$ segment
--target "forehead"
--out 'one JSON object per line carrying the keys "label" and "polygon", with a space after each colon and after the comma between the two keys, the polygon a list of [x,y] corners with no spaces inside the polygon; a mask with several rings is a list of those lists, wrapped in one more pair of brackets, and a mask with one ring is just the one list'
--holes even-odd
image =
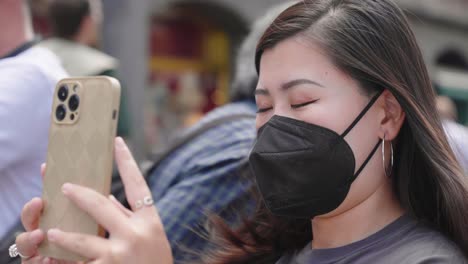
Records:
{"label": "forehead", "polygon": [[308,40],[301,36],[297,36],[282,41],[272,48],[265,50],[261,58],[260,64],[259,81],[259,86],[268,87],[272,87],[276,86],[280,83],[295,79],[306,78],[311,79],[316,82],[322,83],[325,86],[332,86],[353,81],[350,77],[335,66],[324,50],[312,41]]}

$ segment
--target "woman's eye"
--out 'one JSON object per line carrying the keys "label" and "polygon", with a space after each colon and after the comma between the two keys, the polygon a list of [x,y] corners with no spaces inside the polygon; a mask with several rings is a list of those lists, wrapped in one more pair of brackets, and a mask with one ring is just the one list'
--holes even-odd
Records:
{"label": "woman's eye", "polygon": [[304,103],[291,105],[291,108],[295,108],[294,109],[309,105],[310,104],[314,103],[318,101],[318,99],[316,100],[309,101]]}
{"label": "woman's eye", "polygon": [[257,113],[263,113],[268,111],[272,109],[274,107],[270,107],[266,108],[259,108],[257,111]]}

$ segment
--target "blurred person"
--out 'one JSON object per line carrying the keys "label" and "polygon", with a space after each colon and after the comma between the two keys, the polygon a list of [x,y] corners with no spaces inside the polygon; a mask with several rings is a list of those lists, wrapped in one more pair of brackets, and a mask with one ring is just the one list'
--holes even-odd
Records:
{"label": "blurred person", "polygon": [[190,127],[196,124],[204,115],[203,111],[203,107],[205,104],[206,99],[200,88],[200,77],[194,72],[186,72],[181,75],[180,80],[179,88],[173,96],[174,102],[174,106],[176,113],[178,112],[181,116],[182,121],[180,126],[184,128]]}
{"label": "blurred person", "polygon": [[437,96],[436,99],[436,104],[437,110],[442,119],[453,121],[451,122],[456,122],[458,118],[457,109],[455,104],[449,97],[445,96]]}
{"label": "blurred person", "polygon": [[444,96],[437,96],[436,102],[437,110],[443,121],[443,125],[446,133],[448,137],[449,141],[456,156],[466,173],[468,173],[468,128],[462,125],[457,123],[457,111],[455,103],[448,97]]}
{"label": "blurred person", "polygon": [[[116,72],[118,65],[118,61],[114,58],[95,48],[99,46],[99,35],[103,21],[103,17],[102,4],[101,0],[50,0],[47,13],[49,22],[51,27],[51,37],[41,42],[40,45],[49,49],[55,53],[60,59],[63,66],[71,76],[84,76],[105,75],[113,77],[118,79]],[[126,95],[126,90],[122,89],[121,103],[117,134],[121,136],[128,136],[130,132],[129,123],[129,115],[127,107]]]}
{"label": "blurred person", "polygon": [[256,45],[266,28],[280,12],[290,6],[292,2],[287,2],[273,7],[254,23],[250,32],[239,49],[236,60],[234,77],[230,89],[230,103],[219,107],[210,112],[184,133],[183,138],[197,130],[201,132],[160,161],[149,177],[149,184],[156,206],[161,210],[161,218],[170,242],[175,262],[192,262],[199,260],[200,256],[192,252],[203,252],[211,245],[203,234],[208,233],[206,224],[208,214],[219,214],[233,225],[238,224],[240,219],[234,216],[230,210],[238,210],[243,212],[247,215],[253,212],[254,203],[249,192],[252,188],[252,178],[248,176],[247,158],[256,136],[255,125],[255,118],[256,110],[254,93],[258,77],[255,68],[254,57]]}
{"label": "blurred person", "polygon": [[236,68],[230,91],[230,103],[219,107],[210,112],[180,137],[187,142],[178,148],[170,149],[168,153],[158,160],[151,170],[148,180],[151,192],[156,205],[161,211],[161,219],[167,233],[174,257],[175,263],[192,262],[199,261],[201,256],[195,252],[202,252],[212,245],[206,236],[209,231],[206,223],[209,214],[218,214],[233,225],[239,224],[240,217],[236,216],[231,210],[241,211],[246,215],[253,212],[255,205],[249,191],[254,188],[252,178],[248,176],[247,158],[256,136],[255,123],[256,110],[254,93],[258,77],[255,67],[254,57],[256,45],[266,28],[280,12],[290,6],[292,2],[287,2],[273,7],[253,24],[251,31],[239,49],[236,61]]}
{"label": "blurred person", "polygon": [[[312,263],[390,263],[412,264],[433,263],[467,263],[468,249],[468,183],[449,145],[439,117],[435,114],[435,95],[419,48],[403,11],[391,0],[303,0],[283,11],[266,30],[257,47],[255,58],[259,79],[256,91],[258,136],[249,158],[261,201],[253,219],[245,221],[240,229],[217,220],[217,232],[212,234],[221,247],[212,252],[202,252],[205,263],[291,263],[301,264]],[[71,201],[91,215],[111,233],[110,240],[53,229],[48,231],[47,237],[52,243],[87,257],[97,263],[174,263],[163,223],[156,208],[149,203],[141,207],[137,206],[151,193],[122,139],[116,139],[116,158],[131,206],[129,210],[88,188],[70,184],[63,185],[63,192]],[[34,263],[42,257],[37,255],[37,245],[46,235],[33,224],[42,207],[41,199],[34,199],[24,206],[26,232],[16,239],[20,252],[32,257],[22,263]]]}
{"label": "blurred person", "polygon": [[468,177],[468,128],[451,120],[444,120],[443,125],[445,130],[451,146],[458,160],[462,166]]}
{"label": "blurred person", "polygon": [[[468,172],[468,128],[458,123],[458,117],[457,108],[453,100],[446,96],[437,96],[436,102],[437,110],[443,121],[443,125],[448,137],[450,143],[458,159],[467,174]],[[450,71],[454,70],[461,73],[468,74],[468,61],[460,54],[456,51],[451,49],[442,54],[436,61],[437,65],[443,67],[443,71],[449,70]],[[436,83],[435,86],[440,85],[440,83]]]}
{"label": "blurred person", "polygon": [[0,5],[0,23],[3,27],[0,36],[0,196],[0,242],[6,241],[10,232],[14,230],[15,224],[19,222],[21,209],[25,202],[41,194],[42,187],[41,178],[37,170],[46,157],[48,134],[53,94],[56,82],[66,75],[57,57],[47,49],[35,46],[36,42],[34,38],[27,1],[11,0],[1,0]]}

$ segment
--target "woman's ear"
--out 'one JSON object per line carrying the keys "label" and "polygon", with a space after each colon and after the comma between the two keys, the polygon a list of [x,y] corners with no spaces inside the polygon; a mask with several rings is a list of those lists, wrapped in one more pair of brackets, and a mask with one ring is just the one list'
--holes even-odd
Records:
{"label": "woman's ear", "polygon": [[405,119],[405,114],[401,106],[393,94],[389,91],[385,90],[381,96],[383,101],[381,104],[382,108],[384,114],[380,124],[380,131],[379,136],[383,139],[385,135],[385,140],[394,140],[397,136],[402,126]]}

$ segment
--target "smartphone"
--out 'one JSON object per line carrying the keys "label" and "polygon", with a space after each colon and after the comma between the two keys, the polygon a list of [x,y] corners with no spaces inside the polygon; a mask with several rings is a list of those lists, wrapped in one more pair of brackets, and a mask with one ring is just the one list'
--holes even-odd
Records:
{"label": "smartphone", "polygon": [[[49,138],[42,198],[44,202],[44,209],[39,221],[40,229],[46,232],[53,227],[64,231],[81,233],[93,235],[103,235],[104,233],[98,225],[88,214],[81,210],[62,194],[61,187],[66,182],[74,183],[91,188],[104,195],[109,195],[113,162],[114,140],[116,133],[120,100],[120,84],[116,79],[102,76],[84,77],[62,79],[57,83],[53,97],[53,102],[49,134]],[[46,239],[39,247],[39,255],[60,259],[74,261],[87,261],[82,257],[51,244]]]}

